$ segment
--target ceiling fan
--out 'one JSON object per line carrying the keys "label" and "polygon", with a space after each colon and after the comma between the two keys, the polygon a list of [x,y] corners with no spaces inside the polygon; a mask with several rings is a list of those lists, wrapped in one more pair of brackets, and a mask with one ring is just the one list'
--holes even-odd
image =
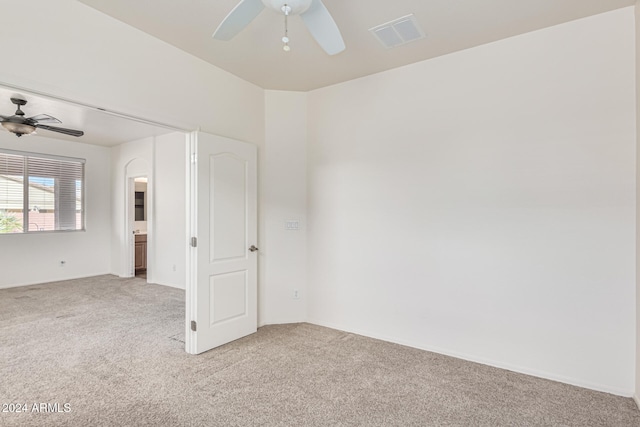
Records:
{"label": "ceiling fan", "polygon": [[31,134],[37,129],[43,129],[68,135],[78,137],[84,135],[83,131],[65,128],[49,126],[48,123],[62,123],[58,119],[49,115],[43,114],[27,118],[25,118],[25,113],[21,110],[21,106],[28,104],[26,100],[18,98],[11,98],[11,102],[17,106],[17,110],[13,116],[6,116],[0,115],[0,124],[7,130],[15,134],[19,137],[26,134]]}
{"label": "ceiling fan", "polygon": [[213,34],[214,39],[225,41],[229,41],[254,20],[265,7],[285,16],[285,30],[282,39],[285,51],[289,51],[288,22],[288,17],[292,15],[299,15],[318,44],[330,55],[334,55],[343,51],[345,47],[340,31],[328,10],[320,0],[241,0],[220,24]]}

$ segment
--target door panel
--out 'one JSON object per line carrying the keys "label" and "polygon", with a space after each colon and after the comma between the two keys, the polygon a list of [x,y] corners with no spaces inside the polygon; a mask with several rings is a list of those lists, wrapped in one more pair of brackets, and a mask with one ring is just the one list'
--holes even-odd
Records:
{"label": "door panel", "polygon": [[210,201],[210,219],[211,223],[210,230],[210,252],[212,256],[211,261],[219,261],[229,259],[246,257],[247,253],[246,225],[247,221],[246,191],[247,161],[228,153],[210,156],[210,190],[211,194]]}
{"label": "door panel", "polygon": [[190,231],[192,236],[197,238],[197,245],[191,248],[189,264],[191,271],[187,288],[187,314],[189,322],[196,320],[196,330],[188,329],[186,346],[188,352],[197,354],[250,334],[257,330],[257,253],[249,251],[249,247],[257,244],[257,168],[256,164],[257,154],[255,146],[230,139],[197,132],[190,136],[191,157],[190,170]]}
{"label": "door panel", "polygon": [[212,276],[211,277],[210,295],[211,299],[210,305],[211,309],[210,317],[211,325],[235,319],[247,315],[247,271],[240,271],[238,272],[228,273]]}

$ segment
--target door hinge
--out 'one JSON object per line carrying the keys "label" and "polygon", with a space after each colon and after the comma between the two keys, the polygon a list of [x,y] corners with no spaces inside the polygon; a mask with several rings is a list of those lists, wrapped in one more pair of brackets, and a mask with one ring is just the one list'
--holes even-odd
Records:
{"label": "door hinge", "polygon": [[191,240],[191,247],[197,247],[197,237],[192,237]]}
{"label": "door hinge", "polygon": [[197,325],[196,321],[191,321],[191,331],[194,331],[194,333],[197,329]]}
{"label": "door hinge", "polygon": [[194,153],[192,153],[191,156],[191,163],[195,164],[197,161],[197,155]]}

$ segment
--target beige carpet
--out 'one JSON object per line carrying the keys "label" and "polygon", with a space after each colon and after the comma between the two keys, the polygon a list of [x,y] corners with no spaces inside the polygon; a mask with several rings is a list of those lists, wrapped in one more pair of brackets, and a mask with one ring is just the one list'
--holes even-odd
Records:
{"label": "beige carpet", "polygon": [[[27,413],[0,413],[0,426],[438,426],[640,426],[640,413],[631,399],[600,393],[312,325],[302,324],[263,327],[258,333],[197,357],[188,355],[183,351],[184,293],[175,289],[145,284],[143,280],[103,277],[0,290],[0,404],[26,404]],[[51,404],[48,409],[62,412],[31,412],[42,403]]]}

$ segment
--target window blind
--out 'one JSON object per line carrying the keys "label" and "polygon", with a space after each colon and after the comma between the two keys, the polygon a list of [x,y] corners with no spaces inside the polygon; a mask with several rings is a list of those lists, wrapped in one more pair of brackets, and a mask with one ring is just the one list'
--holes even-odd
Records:
{"label": "window blind", "polygon": [[75,159],[32,153],[13,152],[0,150],[0,233],[84,230],[84,159]]}

